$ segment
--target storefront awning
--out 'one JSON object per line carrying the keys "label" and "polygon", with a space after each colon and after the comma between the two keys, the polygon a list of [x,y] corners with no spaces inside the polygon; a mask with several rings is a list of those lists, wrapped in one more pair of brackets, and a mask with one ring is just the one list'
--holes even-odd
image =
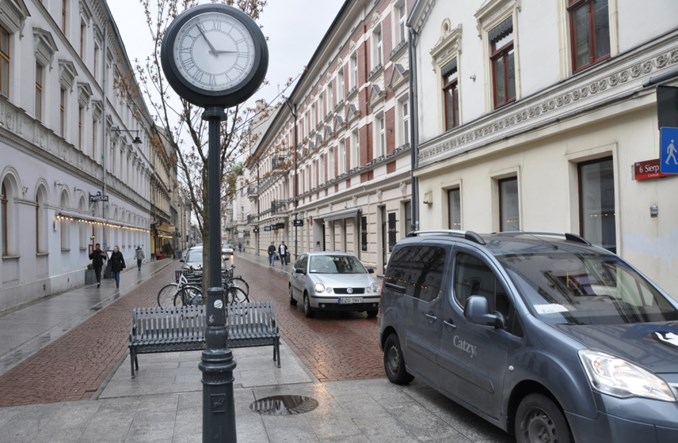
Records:
{"label": "storefront awning", "polygon": [[350,209],[348,210],[340,211],[328,214],[322,217],[325,221],[344,220],[342,219],[357,218],[360,214],[360,209]]}

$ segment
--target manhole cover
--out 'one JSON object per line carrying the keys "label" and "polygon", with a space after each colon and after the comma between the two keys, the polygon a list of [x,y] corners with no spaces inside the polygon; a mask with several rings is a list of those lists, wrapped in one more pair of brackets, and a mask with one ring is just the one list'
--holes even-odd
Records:
{"label": "manhole cover", "polygon": [[318,401],[312,398],[298,395],[279,395],[262,398],[250,404],[250,410],[263,415],[294,415],[309,412],[315,409],[318,405]]}

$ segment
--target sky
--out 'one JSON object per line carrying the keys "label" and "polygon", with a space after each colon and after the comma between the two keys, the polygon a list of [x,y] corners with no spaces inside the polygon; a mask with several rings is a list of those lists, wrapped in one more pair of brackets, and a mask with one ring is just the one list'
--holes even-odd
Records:
{"label": "sky", "polygon": [[[294,87],[282,91],[289,77],[296,78],[303,70],[343,4],[345,0],[268,0],[268,4],[265,8],[259,21],[264,35],[268,38],[269,60],[268,72],[266,77],[269,83],[254,95],[251,99],[264,99],[268,102],[277,102],[280,94],[289,95]],[[130,60],[134,63],[135,58],[143,59],[151,52],[152,47],[139,0],[107,0],[125,45]]]}

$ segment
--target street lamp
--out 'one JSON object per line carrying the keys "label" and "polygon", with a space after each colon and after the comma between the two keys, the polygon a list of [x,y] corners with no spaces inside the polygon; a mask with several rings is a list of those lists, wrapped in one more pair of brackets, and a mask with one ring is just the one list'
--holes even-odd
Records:
{"label": "street lamp", "polygon": [[130,133],[135,133],[136,135],[131,143],[136,144],[141,144],[142,142],[138,134],[139,134],[139,130],[132,130],[122,129],[116,126],[111,127],[111,132],[115,132],[119,134],[121,132]]}

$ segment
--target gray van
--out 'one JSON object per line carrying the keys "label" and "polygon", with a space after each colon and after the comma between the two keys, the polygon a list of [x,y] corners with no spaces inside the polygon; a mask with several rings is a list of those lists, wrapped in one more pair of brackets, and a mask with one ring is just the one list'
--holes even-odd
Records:
{"label": "gray van", "polygon": [[469,231],[418,231],[397,243],[389,260],[383,283],[379,320],[380,344],[384,354],[385,373],[391,382],[402,385],[417,378],[502,429],[514,434],[518,442],[678,442],[678,303],[620,257],[571,234],[512,232],[482,235]]}

